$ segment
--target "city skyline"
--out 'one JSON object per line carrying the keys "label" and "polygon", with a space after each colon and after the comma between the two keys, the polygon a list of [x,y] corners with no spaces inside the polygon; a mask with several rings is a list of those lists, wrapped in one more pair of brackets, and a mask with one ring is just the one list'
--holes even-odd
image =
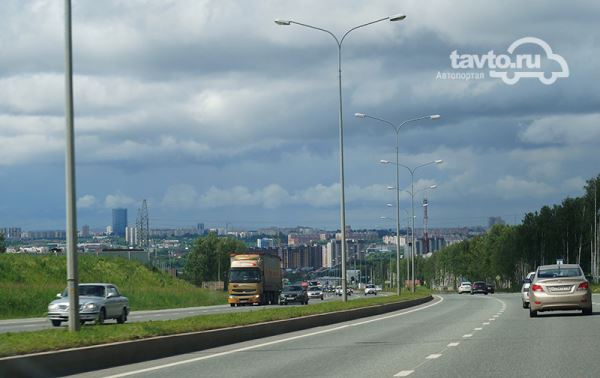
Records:
{"label": "city skyline", "polygon": [[[126,208],[131,217],[147,198],[150,228],[186,226],[200,222],[237,228],[304,225],[326,229],[339,229],[339,195],[336,46],[326,36],[290,25],[283,27],[272,22],[277,18],[288,18],[342,32],[355,25],[402,12],[408,16],[404,21],[374,25],[348,37],[343,53],[347,223],[357,229],[394,228],[394,222],[381,220],[381,216],[394,218],[394,210],[385,206],[396,198],[386,187],[395,183],[393,168],[377,162],[394,159],[393,132],[380,124],[352,117],[357,111],[396,122],[429,114],[442,114],[438,121],[415,123],[400,132],[400,163],[411,166],[441,158],[445,164],[418,171],[415,188],[439,185],[429,196],[429,227],[485,226],[489,217],[500,216],[509,224],[518,223],[525,213],[583,194],[584,181],[598,174],[596,153],[600,135],[600,97],[596,90],[598,57],[585,52],[597,49],[598,33],[592,4],[553,2],[550,8],[545,2],[484,4],[474,1],[427,4],[389,1],[367,4],[357,1],[287,3],[268,1],[252,4],[239,1],[197,3],[193,1],[131,3],[107,2],[74,2],[73,17],[76,157],[78,224],[98,228],[110,225],[112,208]],[[63,4],[50,1],[7,1],[0,4],[0,34],[5,46],[0,54],[0,139],[4,147],[0,155],[1,196],[0,225],[31,230],[64,229],[64,149]],[[448,80],[438,78],[438,73],[452,72],[452,53],[469,54],[503,53],[512,42],[528,35],[542,39],[567,61],[570,74],[548,86],[535,79],[524,79],[512,86],[490,77],[479,80]],[[401,171],[401,189],[410,188],[410,176]],[[409,196],[402,191],[399,206],[409,210]],[[422,208],[416,203],[417,227],[422,226]],[[511,4],[518,5],[519,15],[513,14]]]}

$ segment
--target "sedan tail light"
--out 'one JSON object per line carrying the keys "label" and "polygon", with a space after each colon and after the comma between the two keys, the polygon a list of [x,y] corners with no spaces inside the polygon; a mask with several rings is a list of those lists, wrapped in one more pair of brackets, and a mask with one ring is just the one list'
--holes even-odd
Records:
{"label": "sedan tail light", "polygon": [[537,284],[535,284],[531,286],[532,291],[537,292],[544,292],[544,291],[542,286]]}
{"label": "sedan tail light", "polygon": [[587,282],[583,282],[581,283],[580,283],[577,290],[588,290],[589,288],[589,283]]}

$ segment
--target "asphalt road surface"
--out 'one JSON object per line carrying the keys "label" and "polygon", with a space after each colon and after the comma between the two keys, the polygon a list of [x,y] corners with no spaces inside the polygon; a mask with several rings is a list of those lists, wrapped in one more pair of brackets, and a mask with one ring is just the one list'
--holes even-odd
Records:
{"label": "asphalt road surface", "polygon": [[[279,306],[252,306],[230,307],[230,305],[217,305],[211,306],[145,311],[132,311],[128,318],[128,322],[139,322],[153,320],[169,320],[201,315],[248,311],[257,311]],[[21,319],[0,320],[0,333],[7,332],[15,332],[32,331],[53,328],[50,322],[47,318],[27,318]],[[341,296],[329,294],[324,297],[325,302],[330,301],[341,300]],[[319,299],[309,299],[309,305],[323,302]],[[365,297],[359,294],[348,296],[348,300]],[[94,326],[90,321],[83,326]],[[106,323],[115,323],[115,320],[107,320]],[[61,326],[65,328],[69,325],[65,322]],[[379,295],[385,296],[390,294],[389,293],[383,293]],[[291,306],[300,304],[290,304]]]}
{"label": "asphalt road surface", "polygon": [[519,294],[469,295],[438,295],[432,302],[406,310],[227,346],[173,357],[83,374],[79,377],[247,377],[425,377],[598,377],[600,365],[600,298],[594,294],[595,313],[591,316],[582,316],[580,312],[559,312],[543,313],[537,318],[529,318],[528,310],[522,308]]}

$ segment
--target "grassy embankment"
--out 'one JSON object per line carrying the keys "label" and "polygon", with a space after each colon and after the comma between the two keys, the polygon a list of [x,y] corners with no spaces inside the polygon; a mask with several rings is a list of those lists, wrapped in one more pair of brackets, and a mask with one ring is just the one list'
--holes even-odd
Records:
{"label": "grassy embankment", "polygon": [[[182,280],[175,279],[161,272],[152,271],[140,263],[120,258],[99,258],[94,255],[79,255],[79,282],[109,282],[118,286],[123,295],[127,296],[132,310],[141,310],[200,306],[226,303],[226,293],[199,289]],[[62,292],[66,285],[66,260],[64,256],[43,255],[45,256],[0,254],[0,319],[31,317],[42,317],[46,315],[48,303],[54,299],[57,293]]]}
{"label": "grassy embankment", "polygon": [[355,308],[364,307],[424,297],[429,295],[429,291],[420,287],[415,294],[405,292],[400,296],[362,298],[349,301],[345,303],[340,301],[320,303],[308,306],[287,306],[274,308],[224,314],[205,315],[176,320],[127,323],[120,325],[112,323],[101,325],[84,325],[79,333],[72,333],[63,328],[32,332],[10,333],[0,334],[0,357],[21,354],[101,344],[110,342],[132,340],[164,335],[175,334],[251,324]]}

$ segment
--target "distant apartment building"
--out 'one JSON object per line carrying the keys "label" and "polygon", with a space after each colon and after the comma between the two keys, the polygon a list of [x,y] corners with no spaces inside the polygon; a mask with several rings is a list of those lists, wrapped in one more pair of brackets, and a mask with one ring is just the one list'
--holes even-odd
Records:
{"label": "distant apartment building", "polygon": [[128,245],[130,246],[134,246],[138,245],[138,229],[135,227],[131,227],[127,226],[125,230],[125,239]]}
{"label": "distant apartment building", "polygon": [[322,240],[320,233],[289,233],[288,236],[288,242],[287,244],[291,246],[295,246],[313,243],[313,242]]}
{"label": "distant apartment building", "polygon": [[81,235],[83,237],[89,237],[90,235],[90,229],[89,225],[84,225],[82,226]]}
{"label": "distant apartment building", "polygon": [[283,268],[288,269],[310,268],[317,269],[322,267],[323,257],[323,249],[321,245],[301,245],[297,246],[286,246],[279,248],[279,255],[282,260],[282,264]]}
{"label": "distant apartment building", "polygon": [[[387,245],[397,245],[397,239],[398,239],[396,235],[387,235],[383,237],[383,243]],[[404,236],[400,236],[400,245],[401,247],[406,245],[406,237]]]}
{"label": "distant apartment building", "polygon": [[22,235],[22,231],[20,227],[10,227],[8,228],[0,228],[0,234],[4,235],[5,239],[21,239]]}
{"label": "distant apartment building", "polygon": [[[446,246],[446,242],[444,238],[442,237],[433,237],[428,239],[429,245],[429,252],[435,252],[440,250],[444,247]],[[422,238],[418,238],[420,239],[416,239],[416,247],[415,245],[417,255],[419,255],[423,254],[424,250],[424,239]]]}
{"label": "distant apartment building", "polygon": [[128,224],[127,215],[127,209],[123,208],[117,208],[112,210],[112,230],[114,235],[121,237],[125,237],[126,228]]}
{"label": "distant apartment building", "polygon": [[198,236],[199,235],[204,235],[205,231],[205,227],[204,223],[198,223],[196,227]]}
{"label": "distant apartment building", "polygon": [[273,248],[275,245],[274,239],[270,238],[260,238],[262,239],[257,239],[257,247],[260,248]]}
{"label": "distant apartment building", "polygon": [[[346,226],[346,238],[356,240],[375,240],[379,239],[379,234],[375,231],[352,231],[350,226]],[[341,231],[335,234],[336,241],[342,239]]]}
{"label": "distant apartment building", "polygon": [[66,239],[66,231],[62,230],[51,230],[49,231],[28,231],[22,232],[22,239]]}

